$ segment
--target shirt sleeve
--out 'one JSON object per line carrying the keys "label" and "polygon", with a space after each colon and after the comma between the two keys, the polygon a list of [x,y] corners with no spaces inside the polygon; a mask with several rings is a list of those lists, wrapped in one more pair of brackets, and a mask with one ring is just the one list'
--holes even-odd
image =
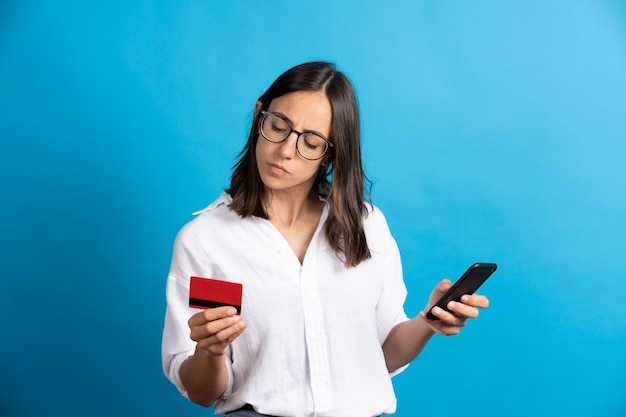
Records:
{"label": "shirt sleeve", "polygon": [[[196,343],[190,337],[190,330],[188,326],[188,319],[198,311],[188,306],[189,298],[189,289],[190,275],[210,275],[210,263],[203,256],[203,251],[194,236],[191,224],[187,224],[179,233],[175,241],[171,264],[166,286],[166,311],[165,315],[161,349],[163,370],[166,376],[177,388],[182,395],[188,398],[187,392],[180,378],[179,371],[183,362],[195,352]],[[226,362],[229,375],[229,381],[224,397],[232,391],[232,367],[230,355],[226,355]]]}
{"label": "shirt sleeve", "polygon": [[[381,212],[378,210],[378,218],[375,222],[376,236],[377,241],[374,245],[380,253],[381,259],[383,282],[376,310],[377,324],[377,329],[380,343],[383,344],[393,327],[398,324],[409,320],[404,309],[404,305],[407,295],[407,290],[404,282],[401,258],[399,249],[395,240],[391,234],[385,219]],[[391,373],[391,376],[395,376],[408,367],[408,364]]]}
{"label": "shirt sleeve", "polygon": [[404,310],[404,303],[406,299],[407,292],[402,273],[402,268],[399,251],[394,240],[390,244],[389,253],[385,254],[383,285],[381,291],[376,310],[377,314],[377,330],[381,344],[385,341],[389,333],[394,326],[409,319]]}

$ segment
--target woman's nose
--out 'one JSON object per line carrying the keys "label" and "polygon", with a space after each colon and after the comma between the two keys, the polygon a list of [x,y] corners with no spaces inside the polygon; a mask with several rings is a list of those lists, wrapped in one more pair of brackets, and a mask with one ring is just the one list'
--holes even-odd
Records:
{"label": "woman's nose", "polygon": [[298,138],[299,137],[298,133],[292,131],[286,139],[280,143],[279,153],[280,151],[281,156],[287,159],[293,158],[295,156]]}

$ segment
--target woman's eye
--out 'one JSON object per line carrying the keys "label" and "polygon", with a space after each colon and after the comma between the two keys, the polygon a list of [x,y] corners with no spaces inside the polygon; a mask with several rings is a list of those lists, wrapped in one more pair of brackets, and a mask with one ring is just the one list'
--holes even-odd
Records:
{"label": "woman's eye", "polygon": [[320,142],[319,142],[321,139],[315,137],[311,138],[307,136],[308,137],[303,137],[303,141],[306,147],[312,150],[314,150],[321,146]]}
{"label": "woman's eye", "polygon": [[272,123],[272,130],[278,133],[283,133],[287,131],[289,130],[281,124],[280,125],[276,123]]}

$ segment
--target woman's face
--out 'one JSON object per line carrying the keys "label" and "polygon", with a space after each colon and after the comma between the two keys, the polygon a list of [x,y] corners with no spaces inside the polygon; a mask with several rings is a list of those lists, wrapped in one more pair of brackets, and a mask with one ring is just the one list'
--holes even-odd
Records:
{"label": "woman's face", "polygon": [[[300,191],[306,194],[310,191],[324,157],[318,160],[308,160],[303,158],[296,149],[297,134],[292,132],[284,142],[274,143],[263,138],[259,130],[256,149],[257,168],[265,187],[273,191]],[[277,98],[272,101],[267,111],[282,116],[290,122],[293,129],[299,132],[308,131],[316,132],[326,138],[330,136],[332,117],[332,109],[329,101],[324,92],[312,91],[297,91]]]}

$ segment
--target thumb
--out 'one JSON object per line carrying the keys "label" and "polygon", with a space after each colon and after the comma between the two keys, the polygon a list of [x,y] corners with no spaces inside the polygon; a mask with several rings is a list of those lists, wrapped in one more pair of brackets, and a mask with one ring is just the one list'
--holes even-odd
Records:
{"label": "thumb", "polygon": [[449,279],[444,279],[437,283],[437,284],[432,291],[429,297],[428,303],[426,309],[428,309],[435,303],[451,288],[452,284]]}
{"label": "thumb", "polygon": [[453,286],[451,280],[447,279],[447,278],[442,280],[436,285],[434,291],[442,294],[446,292]]}

